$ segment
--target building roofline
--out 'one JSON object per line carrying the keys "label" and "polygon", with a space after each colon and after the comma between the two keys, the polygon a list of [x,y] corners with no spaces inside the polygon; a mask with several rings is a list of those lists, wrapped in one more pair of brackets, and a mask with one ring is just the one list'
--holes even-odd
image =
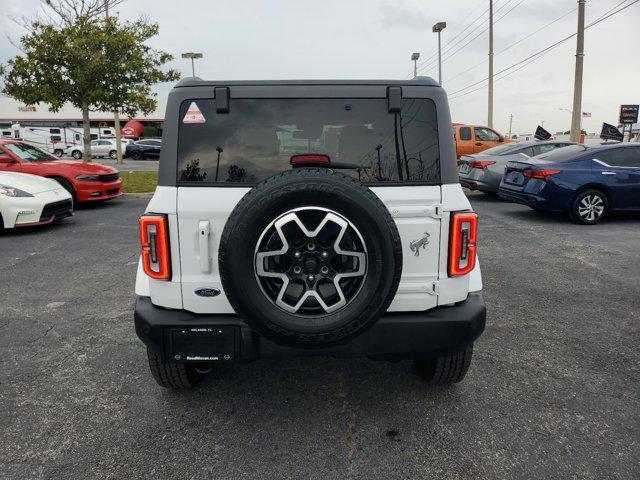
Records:
{"label": "building roofline", "polygon": [[[83,121],[81,117],[75,118],[59,118],[55,117],[43,118],[24,118],[8,117],[6,118],[0,118],[0,122],[6,122],[10,121],[13,122],[20,123],[20,121],[26,121],[30,122],[35,121],[42,121],[65,122],[81,122]],[[165,118],[132,118],[126,119],[122,118],[121,122],[131,121],[130,120],[142,122],[148,121],[152,121],[163,122]],[[90,122],[113,122],[115,118],[111,117],[107,117],[103,118],[90,118]]]}

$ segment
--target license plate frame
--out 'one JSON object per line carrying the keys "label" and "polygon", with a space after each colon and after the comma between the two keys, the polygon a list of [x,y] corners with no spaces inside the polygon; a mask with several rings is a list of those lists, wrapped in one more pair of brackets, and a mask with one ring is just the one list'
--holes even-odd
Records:
{"label": "license plate frame", "polygon": [[232,362],[236,360],[238,348],[237,347],[239,335],[238,328],[234,326],[189,326],[191,327],[170,328],[168,334],[171,350],[172,360],[179,363],[199,363],[222,362]]}

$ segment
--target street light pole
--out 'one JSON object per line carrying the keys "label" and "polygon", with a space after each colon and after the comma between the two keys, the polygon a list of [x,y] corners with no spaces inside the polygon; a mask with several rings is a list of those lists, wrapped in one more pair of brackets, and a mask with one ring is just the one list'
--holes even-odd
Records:
{"label": "street light pole", "polygon": [[439,84],[442,85],[442,69],[441,46],[441,33],[446,27],[446,22],[439,22],[432,26],[432,32],[437,33],[438,35],[438,72]]}
{"label": "street light pole", "polygon": [[513,114],[510,114],[509,134],[508,138],[511,139],[512,135],[512,130]]}
{"label": "street light pole", "polygon": [[493,127],[493,57],[493,0],[489,0],[489,61],[488,84],[488,121],[487,123],[488,127]]}
{"label": "street light pole", "polygon": [[417,76],[417,62],[420,56],[420,54],[419,52],[415,52],[411,54],[411,59],[414,63],[414,78],[418,77]]}
{"label": "street light pole", "polygon": [[190,59],[191,60],[192,72],[192,77],[195,77],[195,71],[194,60],[197,59],[203,58],[203,54],[202,53],[194,52],[187,52],[181,54],[181,57],[186,59]]}
{"label": "street light pole", "polygon": [[[121,137],[121,130],[119,112],[117,109],[113,112],[114,118],[114,125],[116,145],[116,160],[117,164],[123,164],[122,146]],[[108,21],[109,17],[109,0],[104,0],[105,17]]]}
{"label": "street light pole", "polygon": [[577,35],[576,54],[575,77],[574,86],[573,107],[570,138],[570,141],[579,142],[581,134],[582,108],[582,94],[583,72],[584,52],[585,8],[585,0],[578,0],[578,26]]}

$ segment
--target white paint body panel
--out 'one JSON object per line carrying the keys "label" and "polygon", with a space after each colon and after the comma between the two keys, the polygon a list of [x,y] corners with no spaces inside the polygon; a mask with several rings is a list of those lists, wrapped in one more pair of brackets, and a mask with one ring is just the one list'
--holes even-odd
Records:
{"label": "white paint body panel", "polygon": [[[219,295],[215,297],[200,297],[195,294],[195,290],[204,287],[216,288],[223,291],[218,268],[218,252],[220,237],[230,213],[238,202],[251,189],[239,187],[228,188],[211,187],[178,187],[178,200],[179,210],[178,221],[182,254],[181,262],[183,274],[182,281],[182,294],[185,309],[197,313],[233,313],[233,309],[227,300],[226,295]],[[201,240],[199,227],[201,222],[209,222],[209,234],[207,240],[210,258],[208,262],[201,258]],[[202,264],[208,264],[208,271],[203,271]]]}
{"label": "white paint body panel", "polygon": [[[205,287],[219,289],[224,293],[220,278],[217,259],[221,234],[232,210],[238,202],[251,188],[240,187],[158,187],[146,212],[168,214],[173,275],[170,282],[148,279],[139,264],[136,285],[136,295],[150,295],[153,304],[169,308],[181,308],[196,313],[234,313],[224,294],[214,297],[199,297],[194,290]],[[398,291],[388,311],[425,311],[440,305],[449,305],[466,299],[469,291],[478,291],[482,289],[479,261],[470,275],[448,279],[447,270],[450,212],[472,209],[459,184],[437,186],[373,187],[372,190],[388,208],[400,232],[403,251],[403,271]],[[411,248],[411,243],[425,238],[429,240],[416,250]]]}
{"label": "white paint body panel", "polygon": [[[437,208],[441,202],[441,192],[439,186],[412,186],[408,187],[375,187],[371,189],[384,203],[394,219],[401,237],[403,257],[403,265],[401,281],[394,299],[387,311],[420,311],[432,308],[437,305],[437,296],[433,291],[433,283],[437,281],[438,276],[440,233],[440,219],[435,217]],[[410,247],[410,243],[423,238],[428,235],[428,244],[418,249],[418,256]]]}

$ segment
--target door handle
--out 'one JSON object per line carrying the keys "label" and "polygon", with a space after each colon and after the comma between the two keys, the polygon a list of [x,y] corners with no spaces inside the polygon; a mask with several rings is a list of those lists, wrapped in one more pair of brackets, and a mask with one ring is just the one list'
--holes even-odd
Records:
{"label": "door handle", "polygon": [[203,273],[209,273],[211,268],[210,267],[210,250],[209,246],[210,242],[210,221],[200,221],[198,225],[198,238],[200,258],[200,268]]}
{"label": "door handle", "polygon": [[601,174],[604,175],[616,175],[616,172],[608,171],[602,171]]}
{"label": "door handle", "polygon": [[475,145],[477,146],[481,146],[484,144],[481,142],[476,142]]}

